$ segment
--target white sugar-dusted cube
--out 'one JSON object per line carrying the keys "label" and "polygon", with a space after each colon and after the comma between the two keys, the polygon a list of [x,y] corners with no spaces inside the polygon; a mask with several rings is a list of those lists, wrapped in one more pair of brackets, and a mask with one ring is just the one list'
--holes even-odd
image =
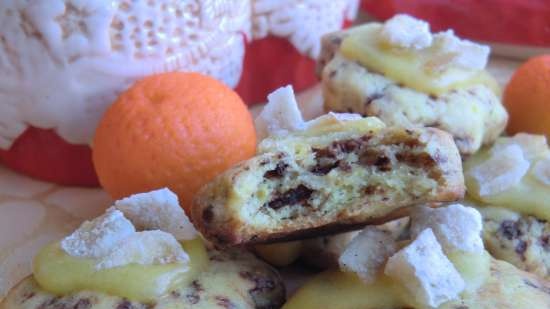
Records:
{"label": "white sugar-dusted cube", "polygon": [[479,188],[479,196],[485,196],[495,194],[506,190],[518,184],[529,169],[530,163],[524,157],[521,147],[515,144],[511,144],[501,148],[499,151],[493,152],[491,157],[474,168],[470,171],[470,175],[475,179]]}
{"label": "white sugar-dusted cube", "polygon": [[411,237],[414,238],[427,228],[431,228],[437,239],[444,251],[448,254],[454,251],[461,251],[475,253],[483,252],[484,248],[483,242],[481,237],[482,227],[482,217],[478,210],[471,207],[466,207],[460,204],[453,204],[448,206],[433,209],[428,207],[419,207],[411,214]]}
{"label": "white sugar-dusted cube", "polygon": [[414,49],[421,49],[431,46],[433,38],[428,23],[422,20],[417,19],[411,16],[403,14],[398,14],[393,17],[384,23],[380,33],[380,38],[391,45],[403,48]]}
{"label": "white sugar-dusted cube", "polygon": [[543,135],[539,135],[524,133],[519,133],[511,137],[499,138],[496,142],[491,151],[495,153],[501,150],[505,147],[511,144],[516,144],[521,147],[525,158],[528,160],[532,160],[534,158],[548,155],[550,154],[550,150],[548,146],[546,137]]}
{"label": "white sugar-dusted cube", "polygon": [[109,210],[104,214],[90,221],[86,221],[74,232],[61,241],[61,248],[68,254],[75,257],[96,258],[103,256],[107,254],[117,247],[120,241],[135,233],[135,228],[129,220],[124,217],[123,213],[117,210]]}
{"label": "white sugar-dusted cube", "polygon": [[136,194],[115,202],[114,207],[123,212],[126,217],[133,223],[138,230],[161,230],[169,233],[179,240],[189,240],[196,237],[197,232],[182,208],[180,207],[177,196],[167,188],[161,189],[145,193]]}
{"label": "white sugar-dusted cube", "polygon": [[540,181],[542,183],[548,186],[550,186],[550,157],[538,161],[534,166],[533,169],[533,173],[536,179]]}
{"label": "white sugar-dusted cube", "polygon": [[292,86],[289,85],[278,89],[268,95],[268,102],[264,107],[262,111],[255,121],[255,125],[259,141],[270,135],[279,135],[298,130],[303,129],[305,123],[302,116],[301,112],[298,107]]}
{"label": "white sugar-dusted cube", "polygon": [[116,249],[101,258],[95,267],[98,269],[104,269],[124,266],[129,264],[152,265],[158,265],[176,263],[187,265],[189,261],[189,257],[180,244],[171,234],[158,230],[154,231],[147,231],[134,233],[120,242]]}
{"label": "white sugar-dusted cube", "polygon": [[452,30],[447,30],[447,31],[434,34],[434,44],[437,44],[442,52],[453,56],[452,61],[453,64],[467,69],[480,70],[484,69],[487,64],[490,52],[490,48],[485,45],[478,44],[468,40],[463,40],[457,37]]}
{"label": "white sugar-dusted cube", "polygon": [[396,252],[397,246],[391,234],[380,230],[375,227],[367,227],[357,235],[347,246],[339,259],[339,265],[341,270],[356,273],[364,282],[369,283],[373,282],[378,274],[382,271],[383,266],[391,255]]}
{"label": "white sugar-dusted cube", "polygon": [[411,293],[418,303],[432,307],[436,307],[450,300],[456,299],[465,287],[465,283],[460,274],[446,256],[431,229],[426,229],[420,233],[414,241],[389,258],[385,268],[384,273],[396,281],[399,282]]}

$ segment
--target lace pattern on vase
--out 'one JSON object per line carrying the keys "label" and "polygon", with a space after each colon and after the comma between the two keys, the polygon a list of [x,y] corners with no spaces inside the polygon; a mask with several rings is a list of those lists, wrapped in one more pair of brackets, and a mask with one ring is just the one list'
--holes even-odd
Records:
{"label": "lace pattern on vase", "polygon": [[260,39],[270,35],[287,38],[296,48],[301,53],[315,59],[320,54],[320,39],[323,34],[341,29],[343,23],[345,19],[353,19],[357,13],[359,2],[358,0],[252,0],[252,35],[254,39]]}
{"label": "lace pattern on vase", "polygon": [[244,34],[249,33],[251,8],[248,0],[233,1],[229,0],[110,0],[4,0],[0,6],[0,73],[0,149],[8,149],[16,138],[30,125],[44,129],[54,128],[61,137],[72,143],[85,144],[90,142],[97,122],[104,110],[119,94],[136,80],[146,75],[170,71],[196,71],[216,77],[232,87],[237,84],[240,77],[244,52]]}

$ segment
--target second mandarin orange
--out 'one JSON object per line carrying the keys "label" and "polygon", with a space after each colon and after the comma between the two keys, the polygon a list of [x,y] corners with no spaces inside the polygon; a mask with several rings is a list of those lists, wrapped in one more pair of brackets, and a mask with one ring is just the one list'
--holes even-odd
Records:
{"label": "second mandarin orange", "polygon": [[255,130],[251,116],[246,106],[235,92],[217,80],[197,73],[169,73],[148,77],[138,82],[120,96],[117,100],[105,113],[97,128],[93,143],[93,162],[101,184],[112,197],[117,199],[136,193],[163,187],[167,187],[177,193],[181,204],[188,214],[192,203],[192,198],[199,188],[216,176],[236,163],[254,155],[256,144]]}
{"label": "second mandarin orange", "polygon": [[539,134],[544,134],[550,138],[550,55],[543,55],[530,59],[519,67],[512,77],[504,92],[504,103],[510,115],[507,131],[510,135],[520,132],[525,132]]}

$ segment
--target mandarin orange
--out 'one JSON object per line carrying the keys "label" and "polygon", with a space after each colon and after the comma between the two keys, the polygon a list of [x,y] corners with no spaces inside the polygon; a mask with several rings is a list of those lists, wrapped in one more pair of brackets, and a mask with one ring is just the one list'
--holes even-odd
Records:
{"label": "mandarin orange", "polygon": [[520,132],[525,132],[539,134],[544,134],[550,138],[550,55],[542,55],[530,59],[519,67],[512,77],[505,89],[504,96],[504,103],[510,115],[507,131],[510,135]]}
{"label": "mandarin orange", "polygon": [[117,199],[136,193],[166,187],[176,192],[184,209],[189,213],[193,197],[197,190],[218,174],[240,161],[247,159],[255,154],[256,140],[254,125],[249,111],[239,96],[232,90],[220,82],[210,77],[196,73],[166,73],[145,78],[136,83],[125,92],[108,108],[99,124],[94,137],[92,151],[93,162],[101,184],[112,197]]}

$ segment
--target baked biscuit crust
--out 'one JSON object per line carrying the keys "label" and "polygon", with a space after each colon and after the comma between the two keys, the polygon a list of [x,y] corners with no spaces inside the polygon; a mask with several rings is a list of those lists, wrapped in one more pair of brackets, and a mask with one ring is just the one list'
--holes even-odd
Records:
{"label": "baked biscuit crust", "polygon": [[249,160],[241,163],[220,175],[197,194],[192,214],[194,223],[206,238],[220,245],[233,245],[259,243],[306,238],[357,229],[367,224],[379,224],[407,215],[407,206],[432,202],[445,202],[460,199],[464,194],[464,183],[460,156],[451,136],[443,131],[431,128],[384,128],[377,132],[371,131],[364,132],[350,131],[311,137],[289,136],[282,138],[273,138],[266,143],[272,146],[263,148],[264,152]]}

